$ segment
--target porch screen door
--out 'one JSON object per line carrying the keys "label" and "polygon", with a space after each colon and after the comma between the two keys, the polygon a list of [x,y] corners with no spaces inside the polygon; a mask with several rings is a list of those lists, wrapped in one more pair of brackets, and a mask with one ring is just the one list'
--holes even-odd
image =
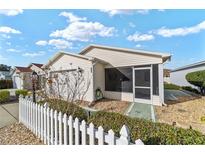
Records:
{"label": "porch screen door", "polygon": [[151,91],[152,93],[151,86],[151,72],[149,67],[143,68],[134,68],[134,82],[133,86],[134,85],[133,89],[134,93],[134,98],[135,102],[142,103],[151,104]]}

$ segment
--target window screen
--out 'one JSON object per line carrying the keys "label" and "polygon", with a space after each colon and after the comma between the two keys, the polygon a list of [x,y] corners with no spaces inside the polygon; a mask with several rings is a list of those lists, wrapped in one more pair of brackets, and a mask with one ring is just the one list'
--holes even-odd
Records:
{"label": "window screen", "polygon": [[153,67],[153,95],[159,95],[159,83],[158,70],[158,64],[154,64]]}
{"label": "window screen", "polygon": [[131,92],[133,91],[132,78],[132,68],[106,68],[105,71],[105,90],[108,91],[125,92]]}

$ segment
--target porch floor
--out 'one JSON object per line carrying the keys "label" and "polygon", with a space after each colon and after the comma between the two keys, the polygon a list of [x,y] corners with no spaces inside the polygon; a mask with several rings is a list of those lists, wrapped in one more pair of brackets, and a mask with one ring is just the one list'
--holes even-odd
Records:
{"label": "porch floor", "polygon": [[134,102],[133,105],[132,104],[130,111],[126,114],[129,116],[135,118],[133,117],[141,118],[149,120],[150,120],[154,119],[152,117],[152,110],[153,112],[152,107],[152,105],[148,104],[146,104]]}

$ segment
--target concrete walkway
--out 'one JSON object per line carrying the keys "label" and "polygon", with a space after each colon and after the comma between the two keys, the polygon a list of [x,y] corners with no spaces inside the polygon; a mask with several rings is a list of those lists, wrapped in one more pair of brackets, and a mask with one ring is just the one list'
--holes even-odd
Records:
{"label": "concrete walkway", "polygon": [[14,102],[10,103],[0,104],[0,128],[1,128],[8,125],[12,124],[16,122],[18,122],[18,104],[17,102]]}
{"label": "concrete walkway", "polygon": [[128,116],[133,117],[141,118],[149,120],[154,120],[155,118],[153,116],[153,108],[150,104],[136,103],[137,102],[133,103],[132,104],[130,107],[128,112],[127,113]]}

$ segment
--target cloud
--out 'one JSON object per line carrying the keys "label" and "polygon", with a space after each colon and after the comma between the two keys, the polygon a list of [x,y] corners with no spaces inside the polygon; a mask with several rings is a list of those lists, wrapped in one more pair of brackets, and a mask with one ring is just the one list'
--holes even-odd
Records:
{"label": "cloud", "polygon": [[103,9],[99,11],[107,13],[110,17],[121,14],[131,14],[135,11],[134,10],[128,9],[111,9],[113,10],[107,9]]}
{"label": "cloud", "polygon": [[152,31],[149,33],[153,33],[159,35],[163,37],[181,36],[185,36],[191,34],[198,33],[203,30],[205,30],[205,21],[202,22],[194,26],[188,27],[183,27],[171,29],[169,28],[163,27],[157,30]]}
{"label": "cloud", "polygon": [[47,41],[41,40],[39,42],[38,40],[35,44],[40,46],[44,46],[47,45]]}
{"label": "cloud", "polygon": [[[69,17],[70,24],[64,29],[55,31],[50,34],[50,37],[60,37],[70,41],[80,41],[85,42],[90,41],[91,38],[94,37],[98,36],[103,37],[110,37],[114,35],[115,29],[114,27],[107,27],[104,25],[98,22],[93,22],[83,21],[81,21],[86,19],[84,18],[76,17],[76,15],[74,19],[72,16],[72,19]],[[68,14],[67,12],[66,14]]]}
{"label": "cloud", "polygon": [[153,35],[149,34],[142,34],[136,33],[132,35],[129,35],[127,38],[127,40],[137,42],[142,41],[146,41],[153,40],[155,37]]}
{"label": "cloud", "polygon": [[0,33],[13,34],[20,34],[22,33],[18,30],[14,29],[10,27],[5,26],[1,26],[3,27],[0,27]]}
{"label": "cloud", "polygon": [[6,34],[0,34],[1,37],[5,39],[10,39],[12,37]]}
{"label": "cloud", "polygon": [[45,52],[44,51],[41,51],[37,52],[27,52],[22,54],[22,56],[27,57],[31,57],[31,58],[45,55]]}
{"label": "cloud", "polygon": [[53,46],[57,49],[61,49],[72,48],[73,43],[71,42],[65,41],[67,40],[59,39],[52,39],[48,41],[42,40],[36,42],[36,45],[43,46],[49,45]]}
{"label": "cloud", "polygon": [[79,17],[73,14],[74,13],[66,12],[62,12],[58,15],[61,16],[67,17],[69,22],[74,22],[81,21],[85,21],[88,19],[85,17]]}
{"label": "cloud", "polygon": [[136,26],[134,23],[130,22],[128,24],[131,28],[135,28]]}
{"label": "cloud", "polygon": [[22,51],[15,49],[11,48],[6,50],[7,52],[20,53]]}
{"label": "cloud", "polygon": [[15,16],[19,14],[22,14],[23,12],[23,10],[21,9],[0,9],[0,14],[2,14],[8,16]]}
{"label": "cloud", "polygon": [[136,47],[139,48],[143,46],[141,44],[137,44]]}
{"label": "cloud", "polygon": [[103,9],[99,11],[107,13],[110,17],[112,17],[116,15],[125,14],[129,15],[134,13],[143,14],[143,15],[148,14],[150,10],[146,9],[135,9],[137,10],[129,9],[111,9],[113,10],[107,9]]}
{"label": "cloud", "polygon": [[57,49],[61,49],[72,48],[72,44],[73,46],[72,42],[70,42],[60,39],[51,39],[53,40],[49,40],[48,44],[56,47]]}

